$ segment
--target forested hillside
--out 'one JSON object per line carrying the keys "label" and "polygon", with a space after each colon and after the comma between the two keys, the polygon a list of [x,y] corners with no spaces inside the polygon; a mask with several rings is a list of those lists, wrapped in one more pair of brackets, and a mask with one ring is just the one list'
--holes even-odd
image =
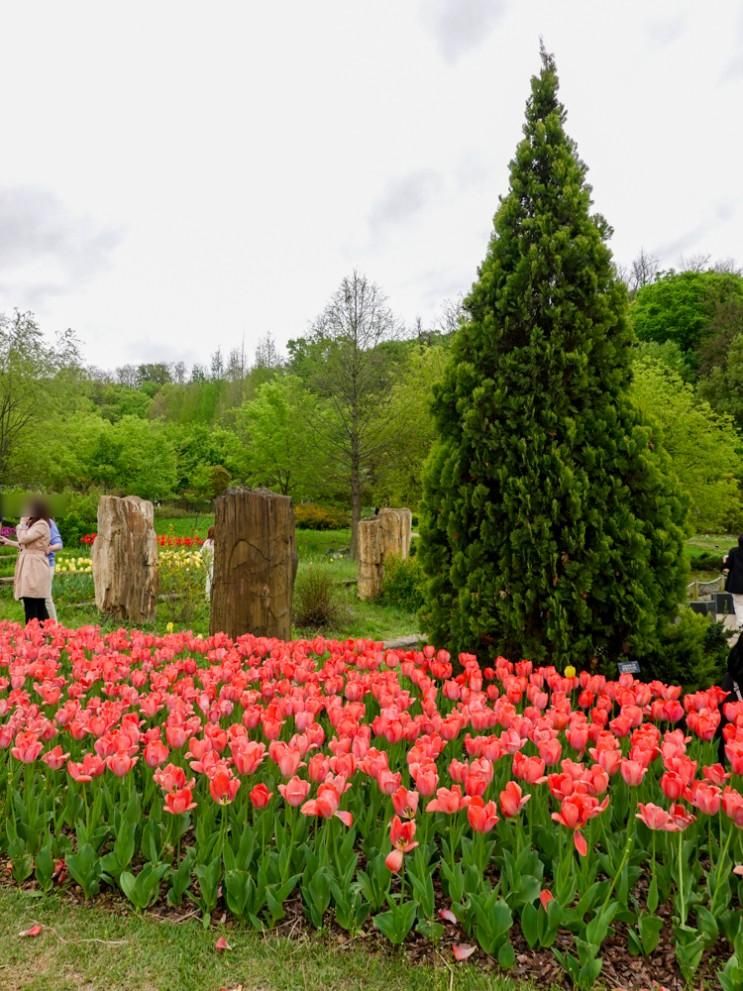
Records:
{"label": "forested hillside", "polygon": [[[357,519],[363,508],[383,504],[419,506],[422,468],[434,435],[429,402],[441,377],[449,346],[467,312],[449,303],[436,326],[405,328],[388,307],[382,291],[357,272],[343,282],[317,319],[281,353],[268,333],[253,353],[215,350],[207,365],[145,363],[113,369],[90,368],[71,331],[52,343],[31,313],[7,313],[0,318],[0,482],[4,489],[39,489],[56,493],[133,492],[157,502],[171,501],[193,506],[206,503],[231,483],[269,486],[302,502],[329,504]],[[662,273],[643,255],[626,276],[636,337],[634,396],[643,413],[655,423],[690,502],[690,525],[697,531],[740,526],[743,467],[743,277],[730,265],[723,271],[702,265],[691,271]]]}

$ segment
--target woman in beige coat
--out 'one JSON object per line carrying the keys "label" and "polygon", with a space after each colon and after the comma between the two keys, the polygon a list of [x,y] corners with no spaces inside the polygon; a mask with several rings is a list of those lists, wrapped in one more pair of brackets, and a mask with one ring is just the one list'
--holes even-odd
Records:
{"label": "woman in beige coat", "polygon": [[19,552],[15,568],[14,589],[15,598],[23,601],[26,623],[34,619],[41,621],[49,619],[45,601],[51,596],[51,571],[48,560],[51,533],[49,518],[49,510],[42,500],[33,500],[29,506],[28,515],[24,516],[16,529],[17,541],[1,538],[2,542],[18,548]]}

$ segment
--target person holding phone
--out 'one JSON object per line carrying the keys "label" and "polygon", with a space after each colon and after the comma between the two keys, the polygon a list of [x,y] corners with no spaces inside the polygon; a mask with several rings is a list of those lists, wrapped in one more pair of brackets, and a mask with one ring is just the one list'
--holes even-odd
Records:
{"label": "person holding phone", "polygon": [[16,547],[19,552],[16,563],[14,579],[14,594],[16,599],[23,602],[26,624],[35,619],[41,622],[49,618],[46,603],[51,595],[51,571],[48,558],[51,541],[50,513],[46,504],[42,499],[36,498],[31,500],[26,511],[16,529],[17,540],[13,541],[6,537],[1,537],[0,541],[5,545]]}

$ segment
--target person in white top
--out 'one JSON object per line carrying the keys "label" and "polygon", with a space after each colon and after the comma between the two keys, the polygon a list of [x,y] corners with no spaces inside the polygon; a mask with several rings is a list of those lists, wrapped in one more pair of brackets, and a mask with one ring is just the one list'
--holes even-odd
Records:
{"label": "person in white top", "polygon": [[202,545],[201,549],[201,553],[205,563],[206,575],[205,590],[207,601],[211,601],[214,561],[214,537],[215,529],[212,525],[208,530],[207,538]]}

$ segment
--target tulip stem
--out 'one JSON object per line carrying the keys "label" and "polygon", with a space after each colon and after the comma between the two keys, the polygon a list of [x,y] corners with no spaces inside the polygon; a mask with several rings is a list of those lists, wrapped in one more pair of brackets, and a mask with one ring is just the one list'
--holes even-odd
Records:
{"label": "tulip stem", "polygon": [[679,911],[681,928],[686,925],[686,908],[684,890],[683,867],[683,831],[678,832],[678,870],[679,874],[678,878],[679,890]]}
{"label": "tulip stem", "polygon": [[719,887],[724,863],[725,863],[733,834],[733,829],[730,828],[720,854],[720,859],[718,863],[716,872],[715,889]]}
{"label": "tulip stem", "polygon": [[628,835],[621,860],[618,869],[615,871],[602,907],[602,912],[608,906],[610,899],[627,863],[634,844],[636,818],[632,816],[628,828]]}

